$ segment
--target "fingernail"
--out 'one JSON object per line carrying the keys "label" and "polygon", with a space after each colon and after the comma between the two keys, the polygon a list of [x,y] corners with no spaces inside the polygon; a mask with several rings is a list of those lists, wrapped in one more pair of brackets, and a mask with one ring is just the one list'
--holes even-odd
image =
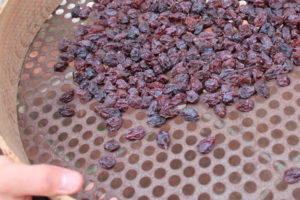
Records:
{"label": "fingernail", "polygon": [[67,170],[63,173],[61,180],[61,183],[59,191],[60,194],[71,194],[76,192],[81,188],[83,180],[82,181],[82,176],[78,173],[73,171]]}

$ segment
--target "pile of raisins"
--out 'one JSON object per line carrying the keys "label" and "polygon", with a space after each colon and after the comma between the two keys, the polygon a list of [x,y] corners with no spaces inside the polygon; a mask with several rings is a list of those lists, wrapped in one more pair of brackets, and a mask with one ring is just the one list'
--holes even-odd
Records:
{"label": "pile of raisins", "polygon": [[[192,0],[188,1],[178,0],[95,0],[94,8],[76,6],[72,11],[72,17],[80,17],[83,21],[92,16],[93,25],[79,25],[75,32],[75,38],[72,42],[65,38],[59,43],[60,59],[54,67],[55,71],[62,72],[67,68],[70,62],[74,62],[75,70],[73,74],[74,83],[79,87],[75,92],[80,99],[85,102],[94,99],[102,104],[94,109],[98,115],[105,119],[108,129],[112,131],[117,130],[121,127],[122,123],[121,113],[126,111],[130,107],[138,109],[147,109],[148,125],[155,127],[160,127],[169,119],[181,114],[179,105],[189,103],[193,104],[199,102],[199,95],[203,93],[202,101],[214,108],[214,112],[221,118],[226,117],[226,106],[234,104],[239,111],[244,112],[251,111],[254,107],[254,103],[250,98],[254,93],[267,99],[270,95],[267,82],[275,78],[279,86],[284,87],[290,85],[290,80],[286,73],[292,71],[294,65],[300,65],[300,38],[299,34],[300,20],[300,6],[299,1],[293,0],[286,1],[280,0],[250,0],[246,1],[230,0],[211,0],[206,3],[204,0]],[[74,94],[70,92],[61,97],[62,102],[69,103],[72,99]],[[59,111],[67,116],[73,115],[70,107],[65,106]],[[183,117],[193,119],[184,113]]]}
{"label": "pile of raisins", "polygon": [[[220,118],[226,117],[226,106],[234,104],[240,112],[250,112],[254,107],[254,101],[249,98],[256,94],[267,99],[270,95],[267,81],[276,80],[279,87],[284,87],[290,85],[290,80],[287,74],[293,70],[294,65],[300,66],[300,2],[296,0],[247,0],[243,1],[233,0],[188,0],[95,0],[93,7],[81,7],[77,5],[72,11],[72,17],[79,17],[82,21],[92,17],[92,25],[78,25],[73,41],[65,38],[59,43],[60,59],[54,66],[55,72],[62,72],[68,67],[70,62],[74,62],[73,79],[77,89],[69,91],[60,97],[60,101],[66,104],[58,111],[63,117],[72,117],[75,113],[73,106],[69,105],[76,94],[83,103],[94,99],[101,104],[95,108],[95,112],[106,121],[108,131],[117,131],[122,125],[123,121],[121,115],[130,107],[137,109],[147,109],[147,123],[154,127],[161,127],[168,119],[181,115],[185,120],[194,122],[199,119],[197,111],[191,108],[181,109],[183,104],[194,104],[198,102],[202,93],[201,100],[215,111]],[[208,153],[214,146],[215,138],[208,138],[197,146],[200,153]],[[146,134],[138,127],[125,135],[128,140],[142,139]],[[159,147],[166,149],[170,143],[168,133],[162,132],[157,137]],[[104,158],[100,163],[104,168],[109,168],[116,163],[111,157]],[[105,148],[119,148],[113,142]]]}

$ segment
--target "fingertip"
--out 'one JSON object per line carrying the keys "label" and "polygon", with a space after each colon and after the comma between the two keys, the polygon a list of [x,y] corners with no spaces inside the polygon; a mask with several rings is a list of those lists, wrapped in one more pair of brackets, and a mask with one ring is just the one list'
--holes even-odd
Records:
{"label": "fingertip", "polygon": [[58,193],[61,194],[73,194],[79,191],[82,187],[84,181],[82,176],[79,172],[72,170],[63,169],[63,173],[61,179],[61,184]]}

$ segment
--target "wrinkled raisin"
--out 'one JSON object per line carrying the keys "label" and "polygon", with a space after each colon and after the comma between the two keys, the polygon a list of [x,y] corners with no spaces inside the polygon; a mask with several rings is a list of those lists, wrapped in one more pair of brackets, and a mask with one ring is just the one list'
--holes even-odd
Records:
{"label": "wrinkled raisin", "polygon": [[153,115],[148,117],[147,120],[147,124],[149,124],[151,126],[156,127],[160,127],[166,123],[166,119],[165,118],[160,116],[156,114]]}
{"label": "wrinkled raisin", "polygon": [[242,112],[247,112],[251,111],[254,107],[254,101],[250,99],[245,100],[243,99],[239,99],[238,101],[237,99],[236,106],[237,110],[238,110]]}
{"label": "wrinkled raisin", "polygon": [[113,139],[108,141],[107,141],[104,146],[104,149],[110,152],[113,152],[119,149],[120,147],[119,141],[118,143],[117,141]]}
{"label": "wrinkled raisin", "polygon": [[287,170],[284,173],[284,177],[283,177],[285,182],[289,183],[287,184],[292,184],[296,183],[300,181],[300,169],[298,168],[291,168]]}
{"label": "wrinkled raisin", "polygon": [[167,150],[170,145],[171,141],[171,139],[169,133],[165,131],[161,131],[157,134],[156,139],[157,143],[160,148]]}
{"label": "wrinkled raisin", "polygon": [[110,155],[106,155],[108,156],[101,157],[99,160],[99,165],[100,163],[101,168],[105,169],[109,170],[107,169],[111,169],[116,165],[116,161],[114,157]]}
{"label": "wrinkled raisin", "polygon": [[199,153],[203,154],[207,154],[211,152],[215,146],[216,139],[214,137],[210,136],[206,137],[205,139],[201,140],[197,146],[197,149]]}
{"label": "wrinkled raisin", "polygon": [[285,74],[281,74],[277,75],[277,84],[282,87],[285,87],[289,85],[290,84],[290,80],[288,76]]}
{"label": "wrinkled raisin", "polygon": [[106,127],[108,131],[115,131],[120,129],[122,125],[123,121],[121,117],[113,117],[106,120]]}
{"label": "wrinkled raisin", "polygon": [[199,116],[197,111],[195,109],[191,108],[184,108],[182,112],[181,111],[181,115],[186,121],[190,121],[195,122],[199,120]]}
{"label": "wrinkled raisin", "polygon": [[74,106],[69,104],[66,104],[64,105],[60,108],[58,110],[59,114],[63,117],[71,117],[75,115],[75,111]]}
{"label": "wrinkled raisin", "polygon": [[74,97],[74,90],[72,89],[62,94],[59,99],[62,103],[68,103],[72,101],[73,101]]}
{"label": "wrinkled raisin", "polygon": [[139,140],[143,139],[145,135],[145,131],[143,127],[139,126],[138,127],[130,129],[125,135],[125,138],[128,140]]}
{"label": "wrinkled raisin", "polygon": [[219,104],[217,104],[214,108],[214,113],[220,117],[223,118],[226,116],[226,108],[225,104],[221,103]]}

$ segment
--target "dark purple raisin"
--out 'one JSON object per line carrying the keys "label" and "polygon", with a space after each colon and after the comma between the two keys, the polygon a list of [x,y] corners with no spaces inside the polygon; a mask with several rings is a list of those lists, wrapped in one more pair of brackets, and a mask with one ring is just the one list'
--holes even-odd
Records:
{"label": "dark purple raisin", "polygon": [[239,94],[240,98],[246,99],[252,96],[253,94],[254,96],[255,90],[254,86],[252,86],[244,84],[245,85],[242,85],[239,89]]}
{"label": "dark purple raisin", "polygon": [[205,139],[201,140],[197,146],[197,149],[199,153],[203,154],[207,154],[209,153],[214,149],[216,140],[214,137],[210,136],[206,137]]}
{"label": "dark purple raisin", "polygon": [[204,95],[203,100],[204,100],[204,104],[205,103],[211,107],[213,107],[218,104],[222,101],[222,97],[220,93],[211,93],[213,94],[208,94]]}
{"label": "dark purple raisin", "polygon": [[60,108],[58,110],[59,114],[63,117],[71,117],[75,115],[75,111],[74,106],[69,104],[66,104],[64,105]]}
{"label": "dark purple raisin", "polygon": [[77,89],[76,92],[77,95],[80,99],[81,100],[84,102],[86,102],[90,101],[93,97],[93,96],[89,91],[81,89]]}
{"label": "dark purple raisin", "polygon": [[250,99],[244,100],[245,99],[240,99],[236,101],[236,106],[237,110],[241,111],[242,112],[248,112],[252,110],[253,110],[254,106],[254,101]]}
{"label": "dark purple raisin", "polygon": [[59,99],[59,101],[61,101],[63,103],[68,103],[72,101],[73,101],[74,97],[74,91],[75,90],[71,89],[61,95]]}
{"label": "dark purple raisin", "polygon": [[171,139],[169,133],[165,131],[161,131],[157,134],[156,139],[157,143],[160,148],[167,150],[170,145],[171,141]]}
{"label": "dark purple raisin", "polygon": [[65,71],[65,70],[68,66],[68,62],[64,61],[61,61],[57,62],[54,66],[54,71],[58,72],[62,72]]}
{"label": "dark purple raisin", "polygon": [[115,131],[120,129],[122,125],[123,121],[124,120],[120,117],[113,117],[106,120],[106,127],[108,131]]}
{"label": "dark purple raisin", "polygon": [[125,138],[128,140],[139,140],[143,139],[146,133],[145,132],[144,128],[142,126],[138,126],[138,127],[130,129],[125,135]]}
{"label": "dark purple raisin", "polygon": [[214,108],[214,113],[220,117],[220,118],[224,118],[226,115],[226,108],[225,104],[221,103],[219,104],[217,104]]}
{"label": "dark purple raisin", "polygon": [[199,95],[193,90],[188,91],[186,92],[187,96],[186,100],[187,100],[188,103],[193,103],[191,104],[196,103],[199,101]]}
{"label": "dark purple raisin", "polygon": [[260,96],[265,97],[263,98],[268,98],[270,96],[270,92],[269,88],[265,82],[261,80],[257,80],[255,86],[256,93]]}
{"label": "dark purple raisin", "polygon": [[289,77],[285,74],[281,74],[277,75],[277,84],[281,87],[285,87],[289,85],[290,85],[290,81]]}
{"label": "dark purple raisin", "polygon": [[151,126],[156,127],[160,127],[166,123],[166,119],[156,114],[157,115],[148,116],[147,120],[147,124],[149,124]]}
{"label": "dark purple raisin", "polygon": [[199,116],[198,113],[195,109],[191,108],[184,108],[182,112],[181,111],[181,116],[187,121],[195,122],[199,120]]}
{"label": "dark purple raisin", "polygon": [[285,182],[289,184],[293,184],[299,182],[300,178],[300,168],[295,168],[297,167],[288,169],[284,172],[284,176],[283,178]]}
{"label": "dark purple raisin", "polygon": [[118,143],[117,141],[113,139],[108,141],[107,141],[104,146],[104,148],[106,151],[113,152],[119,149],[120,147],[119,141]]}
{"label": "dark purple raisin", "polygon": [[84,20],[88,18],[89,15],[92,10],[89,6],[87,6],[82,9],[81,10],[79,14],[79,17]]}
{"label": "dark purple raisin", "polygon": [[78,18],[80,13],[81,9],[79,5],[76,5],[72,10],[71,12],[72,18]]}
{"label": "dark purple raisin", "polygon": [[107,169],[111,169],[116,165],[116,161],[115,159],[112,155],[109,155],[102,157],[99,159],[99,163],[101,167],[101,168],[105,169],[109,170]]}
{"label": "dark purple raisin", "polygon": [[110,108],[104,107],[100,105],[101,106],[96,106],[94,110],[94,112],[98,114],[100,116],[105,119],[108,119],[112,117],[117,117],[121,116],[120,110],[116,108]]}

